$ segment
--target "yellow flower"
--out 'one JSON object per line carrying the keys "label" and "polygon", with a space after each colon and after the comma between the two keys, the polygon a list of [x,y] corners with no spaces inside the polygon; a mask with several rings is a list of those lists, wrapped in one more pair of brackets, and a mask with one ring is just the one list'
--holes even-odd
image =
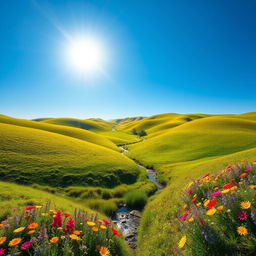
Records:
{"label": "yellow flower", "polygon": [[38,209],[42,208],[42,206],[36,206],[37,210]]}
{"label": "yellow flower", "polygon": [[95,222],[87,221],[87,225],[90,226],[95,226],[97,224],[93,223]]}
{"label": "yellow flower", "polygon": [[199,207],[200,205],[201,207],[201,202],[200,202],[195,205]]}
{"label": "yellow flower", "polygon": [[59,238],[57,237],[53,237],[50,241],[50,243],[54,244],[58,242],[59,240]]}
{"label": "yellow flower", "polygon": [[230,189],[226,189],[224,190],[220,193],[225,194],[230,192]]}
{"label": "yellow flower", "polygon": [[204,206],[207,207],[207,206],[210,202],[210,200],[206,200],[204,203]]}
{"label": "yellow flower", "polygon": [[42,216],[48,216],[48,213],[41,213]]}
{"label": "yellow flower", "polygon": [[222,211],[224,208],[223,204],[222,206],[219,206],[218,205],[217,210]]}
{"label": "yellow flower", "polygon": [[100,225],[100,228],[102,229],[106,229],[108,228],[104,225]]}
{"label": "yellow flower", "polygon": [[179,248],[183,248],[186,243],[187,239],[186,235],[184,235],[180,240],[178,244],[178,246]]}
{"label": "yellow flower", "polygon": [[110,250],[109,252],[108,248],[104,247],[101,246],[99,252],[101,256],[110,256]]}
{"label": "yellow flower", "polygon": [[187,208],[187,204],[186,203],[183,207],[183,209],[186,209]]}
{"label": "yellow flower", "polygon": [[98,230],[98,228],[96,227],[92,227],[92,231],[97,232]]}
{"label": "yellow flower", "polygon": [[251,185],[248,187],[255,189],[256,187],[256,185]]}
{"label": "yellow flower", "polygon": [[240,235],[247,235],[248,233],[248,232],[247,228],[243,226],[239,226],[237,229],[237,233]]}
{"label": "yellow flower", "polygon": [[248,201],[243,201],[243,203],[242,201],[240,205],[242,209],[249,209],[251,207],[251,203]]}
{"label": "yellow flower", "polygon": [[215,214],[217,210],[214,208],[211,209],[206,212],[207,213],[205,214],[210,216]]}
{"label": "yellow flower", "polygon": [[22,232],[25,228],[26,227],[21,227],[16,229],[12,232],[17,233]]}
{"label": "yellow flower", "polygon": [[194,218],[192,217],[188,219],[188,222],[193,222],[194,220]]}
{"label": "yellow flower", "polygon": [[10,248],[11,247],[15,246],[21,242],[21,238],[16,238],[12,239],[9,243]]}
{"label": "yellow flower", "polygon": [[36,231],[35,230],[31,230],[26,233],[28,234],[32,234]]}
{"label": "yellow flower", "polygon": [[5,242],[7,238],[5,237],[0,237],[0,245],[1,245]]}
{"label": "yellow flower", "polygon": [[71,234],[69,237],[73,240],[75,240],[80,241],[81,239],[81,238],[74,234]]}

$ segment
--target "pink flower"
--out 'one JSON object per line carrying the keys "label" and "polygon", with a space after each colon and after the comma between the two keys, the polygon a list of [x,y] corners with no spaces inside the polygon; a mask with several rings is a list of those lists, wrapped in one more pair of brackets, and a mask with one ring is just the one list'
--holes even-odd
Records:
{"label": "pink flower", "polygon": [[217,191],[213,193],[212,192],[211,197],[215,197],[221,194],[221,191]]}
{"label": "pink flower", "polygon": [[4,255],[6,250],[2,248],[0,248],[0,255]]}
{"label": "pink flower", "polygon": [[65,233],[72,233],[74,230],[74,221],[71,216],[67,222],[66,226]]}
{"label": "pink flower", "polygon": [[249,172],[253,169],[249,168],[245,170],[243,171],[245,172]]}
{"label": "pink flower", "polygon": [[104,219],[103,222],[107,225],[111,224],[110,223],[110,221]]}
{"label": "pink flower", "polygon": [[24,242],[21,246],[20,249],[23,250],[27,250],[31,247],[32,243],[31,241],[26,241],[28,242]]}
{"label": "pink flower", "polygon": [[187,191],[188,196],[189,195],[193,192],[192,191],[191,189]]}
{"label": "pink flower", "polygon": [[62,227],[62,212],[60,211],[59,210],[53,218],[53,222],[52,227],[59,228],[57,227]]}
{"label": "pink flower", "polygon": [[244,211],[242,211],[238,213],[237,218],[242,221],[245,220],[247,220],[248,216],[248,214]]}
{"label": "pink flower", "polygon": [[184,214],[179,218],[183,221],[185,221],[188,215],[188,213],[184,213],[186,214]]}

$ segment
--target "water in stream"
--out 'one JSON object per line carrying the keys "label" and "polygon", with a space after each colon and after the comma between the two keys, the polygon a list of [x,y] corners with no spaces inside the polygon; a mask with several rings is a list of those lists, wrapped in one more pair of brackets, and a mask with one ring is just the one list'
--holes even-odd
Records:
{"label": "water in stream", "polygon": [[[141,214],[139,211],[130,209],[124,206],[122,206],[117,210],[116,214],[112,219],[112,221],[116,223],[117,227],[121,230],[124,237],[128,244],[132,249],[136,249],[137,235],[137,229],[139,225]],[[148,179],[152,181],[156,184],[158,190],[162,189],[163,185],[157,180],[157,176],[156,172],[152,169],[149,169],[140,164],[136,161],[135,161],[139,167],[146,169],[146,170],[148,174]],[[122,150],[122,154],[124,154],[129,151],[128,150],[122,147],[120,147]]]}

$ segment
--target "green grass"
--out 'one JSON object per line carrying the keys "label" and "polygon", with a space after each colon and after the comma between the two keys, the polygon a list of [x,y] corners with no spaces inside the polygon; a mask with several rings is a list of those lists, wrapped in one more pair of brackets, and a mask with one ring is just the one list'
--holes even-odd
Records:
{"label": "green grass", "polygon": [[2,115],[0,115],[0,123],[12,124],[13,125],[27,127],[46,131],[60,134],[78,139],[89,142],[109,148],[113,149],[114,150],[119,151],[119,150],[116,145],[109,140],[105,137],[95,133],[82,129],[77,128],[58,125],[49,124],[41,122],[25,120],[23,119],[18,119]]}
{"label": "green grass", "polygon": [[139,209],[139,210],[143,209],[146,204],[148,199],[146,193],[144,191],[138,190],[134,190],[127,192],[124,196],[124,200],[127,205],[130,209]]}
{"label": "green grass", "polygon": [[49,118],[51,119],[42,120],[42,122],[52,124],[59,125],[68,126],[89,130],[96,132],[109,131],[111,130],[112,126],[111,124],[103,120],[93,120],[87,119],[89,120],[84,120],[72,118]]}
{"label": "green grass", "polygon": [[131,160],[125,156],[117,152],[107,148],[81,140],[51,132],[13,125],[0,123],[0,175],[2,180],[13,181],[23,184],[32,184],[34,183],[56,187],[63,187],[75,185],[78,186],[94,186],[113,187],[123,183],[128,184],[136,182],[141,172],[140,168]]}
{"label": "green grass", "polygon": [[59,196],[53,195],[49,193],[45,192],[26,186],[19,185],[6,182],[0,182],[0,219],[8,215],[13,215],[13,209],[23,207],[29,205],[40,205],[45,203],[50,200],[52,205],[53,209],[60,209],[63,211],[73,212],[75,208],[76,209],[82,209],[92,213],[96,213],[95,211],[90,209],[86,207],[82,204],[77,203]]}

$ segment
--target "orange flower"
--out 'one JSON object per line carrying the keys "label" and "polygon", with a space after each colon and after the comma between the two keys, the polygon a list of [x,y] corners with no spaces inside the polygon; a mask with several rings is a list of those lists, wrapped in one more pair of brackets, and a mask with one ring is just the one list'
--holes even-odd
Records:
{"label": "orange flower", "polygon": [[78,235],[82,234],[81,233],[80,231],[76,230],[75,231],[74,229],[73,234]]}
{"label": "orange flower", "polygon": [[92,227],[92,231],[97,232],[99,229],[96,227]]}
{"label": "orange flower", "polygon": [[28,234],[32,234],[36,231],[35,230],[31,230],[26,233]]}
{"label": "orange flower", "polygon": [[104,247],[100,247],[100,251],[99,252],[101,256],[110,256],[110,250],[109,252],[108,248]]}
{"label": "orange flower", "polygon": [[50,243],[54,244],[58,242],[59,240],[59,238],[57,237],[53,237],[50,241]]}
{"label": "orange flower", "polygon": [[28,224],[28,229],[34,229],[38,227],[38,224],[34,222],[32,222]]}
{"label": "orange flower", "polygon": [[5,237],[0,237],[0,245],[1,245],[5,242],[7,238]]}
{"label": "orange flower", "polygon": [[248,175],[246,174],[248,173],[243,173],[239,176],[242,178]]}
{"label": "orange flower", "polygon": [[22,239],[20,238],[16,238],[12,239],[9,243],[10,248],[11,247],[15,246],[20,243]]}

